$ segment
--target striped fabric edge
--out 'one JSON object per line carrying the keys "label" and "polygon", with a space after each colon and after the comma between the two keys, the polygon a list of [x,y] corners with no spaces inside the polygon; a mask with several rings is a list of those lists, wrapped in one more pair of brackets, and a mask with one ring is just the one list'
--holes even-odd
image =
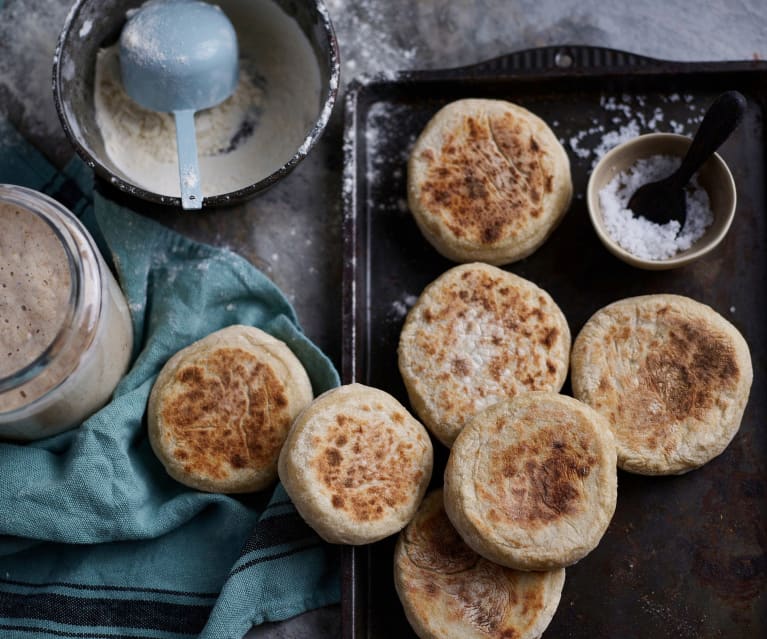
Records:
{"label": "striped fabric edge", "polygon": [[[0,578],[0,629],[26,633],[32,632],[24,629],[29,622],[36,627],[51,628],[50,634],[70,632],[69,636],[86,638],[93,635],[143,637],[141,631],[165,633],[150,637],[186,637],[199,634],[205,625],[218,593],[198,593],[159,588],[141,588],[128,586],[81,584],[70,582],[33,583]],[[240,558],[229,574],[229,578],[254,566],[319,547],[322,542],[294,511],[262,519],[244,547]],[[104,628],[104,620],[110,620],[110,626],[116,634],[109,635],[95,627]],[[202,600],[198,603],[178,602],[178,597]]]}

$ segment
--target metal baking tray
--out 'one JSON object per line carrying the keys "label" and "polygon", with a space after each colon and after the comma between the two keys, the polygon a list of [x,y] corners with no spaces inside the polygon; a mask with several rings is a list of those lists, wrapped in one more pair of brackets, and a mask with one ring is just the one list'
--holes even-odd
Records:
{"label": "metal baking tray", "polygon": [[[566,314],[574,337],[593,312],[616,299],[653,292],[681,293],[711,305],[739,328],[750,345],[754,366],[754,384],[740,432],[725,452],[701,469],[679,477],[643,477],[620,472],[617,511],[598,549],[569,569],[559,609],[545,634],[546,639],[565,638],[682,639],[767,637],[767,379],[765,365],[767,327],[762,310],[767,290],[767,232],[765,111],[767,96],[767,62],[683,63],[656,60],[607,49],[567,46],[522,51],[471,67],[434,71],[399,73],[356,81],[349,86],[345,105],[343,378],[385,389],[408,406],[406,393],[397,368],[396,347],[406,311],[427,284],[454,264],[439,256],[420,234],[406,206],[406,159],[415,138],[438,108],[455,99],[473,97],[508,99],[527,107],[548,122],[570,154],[575,197],[566,218],[545,245],[527,259],[505,267],[547,289]],[[714,95],[734,87],[749,99],[745,121],[720,152],[732,170],[738,190],[738,213],[727,238],[712,254],[687,267],[662,273],[634,270],[606,252],[589,223],[584,195],[596,148],[609,142],[612,131],[643,132],[654,130],[692,133]],[[343,638],[354,639],[414,637],[394,591],[392,574],[393,537],[368,547],[345,548],[343,566]],[[440,486],[448,450],[436,442],[432,487]]]}

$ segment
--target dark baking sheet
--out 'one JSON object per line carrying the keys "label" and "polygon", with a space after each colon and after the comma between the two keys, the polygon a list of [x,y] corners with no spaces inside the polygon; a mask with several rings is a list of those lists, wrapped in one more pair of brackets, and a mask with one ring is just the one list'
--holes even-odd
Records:
{"label": "dark baking sheet", "polygon": [[[396,347],[405,313],[426,284],[454,265],[437,254],[420,234],[406,207],[406,161],[411,144],[432,115],[447,102],[464,97],[502,98],[518,102],[547,120],[570,154],[575,197],[569,213],[547,243],[529,258],[505,268],[546,288],[564,311],[574,336],[593,312],[616,299],[652,292],[677,292],[709,304],[739,327],[750,345],[754,366],[754,384],[740,432],[726,451],[703,468],[680,477],[642,477],[620,472],[617,511],[599,547],[568,572],[561,602],[545,638],[767,638],[767,454],[767,384],[765,380],[766,328],[762,310],[767,290],[767,208],[765,200],[765,100],[767,96],[767,62],[679,63],[654,60],[616,51],[586,47],[553,47],[515,53],[474,67],[430,72],[412,72],[354,82],[347,93],[345,143],[344,362],[344,382],[357,381],[387,390],[408,406],[396,359]],[[610,132],[634,122],[637,133],[652,130],[693,133],[704,110],[716,94],[732,87],[747,95],[748,111],[742,126],[720,151],[732,170],[738,190],[738,213],[728,237],[714,253],[685,268],[664,272],[645,272],[629,267],[606,252],[589,224],[584,195],[596,148]],[[392,573],[394,537],[369,547],[345,548],[343,571],[343,637],[350,639],[414,637],[394,591]],[[447,450],[435,441],[435,468],[431,487],[440,486]]]}

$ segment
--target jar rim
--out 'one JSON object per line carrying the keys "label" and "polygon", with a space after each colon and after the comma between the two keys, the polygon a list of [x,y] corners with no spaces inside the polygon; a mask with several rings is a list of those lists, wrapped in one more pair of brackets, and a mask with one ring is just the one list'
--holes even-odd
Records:
{"label": "jar rim", "polygon": [[52,198],[35,190],[15,185],[0,184],[0,203],[10,204],[36,216],[48,226],[62,246],[69,267],[70,287],[66,312],[62,317],[56,334],[46,348],[28,364],[4,377],[0,377],[0,394],[19,388],[40,374],[62,351],[68,343],[73,323],[82,312],[83,302],[83,269],[77,245],[68,227],[57,217],[63,215],[67,221],[79,222],[73,213]]}

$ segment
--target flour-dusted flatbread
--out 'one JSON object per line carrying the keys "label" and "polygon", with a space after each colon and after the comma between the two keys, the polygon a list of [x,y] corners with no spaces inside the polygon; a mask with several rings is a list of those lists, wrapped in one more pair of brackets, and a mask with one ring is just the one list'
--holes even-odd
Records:
{"label": "flour-dusted flatbread", "polygon": [[545,572],[523,572],[500,566],[481,557],[465,544],[446,516],[443,504],[443,493],[439,489],[425,498],[414,519],[400,535],[395,552],[394,566],[395,586],[409,622],[420,639],[538,639],[551,621],[559,603],[566,572],[561,568]]}
{"label": "flour-dusted flatbread", "polygon": [[150,442],[155,453],[171,476],[179,482],[203,491],[228,493],[249,492],[260,490],[276,480],[278,454],[294,418],[313,398],[310,380],[299,360],[283,342],[254,327],[234,325],[215,332],[176,353],[164,366],[153,387],[148,404],[148,425]]}
{"label": "flour-dusted flatbread", "polygon": [[412,407],[425,424],[445,445],[450,446],[468,419],[485,407],[523,392],[534,390],[558,391],[566,379],[569,363],[570,333],[566,319],[549,294],[531,282],[493,266],[476,263],[454,267],[438,278],[427,287],[409,313],[402,330],[398,348],[399,368],[407,389]]}
{"label": "flour-dusted flatbread", "polygon": [[738,430],[748,400],[753,374],[748,345],[736,328],[710,307],[683,296],[660,294],[624,299],[601,309],[590,318],[575,341],[572,356],[572,382],[574,395],[606,416],[615,435],[619,466],[626,471],[650,475],[683,473],[701,466],[724,451]]}
{"label": "flour-dusted flatbread", "polygon": [[530,392],[497,404],[476,415],[456,439],[445,472],[445,508],[453,524],[470,547],[491,561],[520,570],[544,570],[572,565],[594,549],[604,534],[615,510],[617,490],[616,452],[613,437],[606,420],[590,407],[570,397],[544,392]]}
{"label": "flour-dusted flatbread", "polygon": [[522,259],[534,251],[545,241],[564,215],[571,201],[572,187],[569,162],[566,152],[546,123],[528,110],[509,102],[483,99],[465,99],[448,104],[433,117],[415,143],[408,165],[408,202],[417,224],[428,241],[444,256],[458,262],[482,261],[498,265]]}
{"label": "flour-dusted flatbread", "polygon": [[397,532],[409,522],[426,490],[432,472],[433,450],[427,431],[397,400],[384,391],[358,384],[352,384],[328,391],[319,397],[296,419],[280,456],[279,476],[299,513],[318,534],[331,543],[360,544],[371,543]]}

